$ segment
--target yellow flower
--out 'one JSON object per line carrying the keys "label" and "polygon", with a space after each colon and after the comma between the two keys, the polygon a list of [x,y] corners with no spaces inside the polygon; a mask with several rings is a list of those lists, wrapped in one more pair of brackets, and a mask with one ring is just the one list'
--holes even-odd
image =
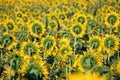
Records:
{"label": "yellow flower", "polygon": [[71,34],[74,36],[79,37],[83,37],[84,33],[85,35],[86,26],[79,23],[76,23],[72,25],[70,29]]}
{"label": "yellow flower", "polygon": [[5,33],[3,37],[1,39],[1,46],[9,50],[13,48],[13,47],[17,45],[16,44],[15,37],[13,35]]}
{"label": "yellow flower", "polygon": [[68,55],[72,55],[73,51],[72,53],[72,49],[71,46],[63,45],[64,46],[60,46],[59,52],[59,56],[61,56],[64,60]]}
{"label": "yellow flower", "polygon": [[90,36],[89,43],[89,49],[97,51],[99,51],[100,53],[101,49],[101,38],[98,36],[92,36],[91,38]]}
{"label": "yellow flower", "polygon": [[46,36],[46,37],[42,39],[41,44],[42,48],[43,46],[44,51],[50,50],[51,52],[53,50],[56,45],[56,39],[52,36]]}
{"label": "yellow flower", "polygon": [[17,30],[17,26],[16,26],[14,21],[11,19],[7,19],[9,20],[6,20],[5,24],[6,22],[6,26],[9,32],[10,31],[12,33],[13,33]]}
{"label": "yellow flower", "polygon": [[106,15],[105,19],[105,23],[109,29],[109,27],[116,27],[118,25],[119,21],[119,17],[118,13],[114,12],[112,12],[107,14]]}
{"label": "yellow flower", "polygon": [[57,30],[58,29],[58,25],[57,21],[53,20],[49,20],[51,21],[48,21],[48,28],[51,29]]}
{"label": "yellow flower", "polygon": [[76,20],[76,22],[80,23],[84,25],[88,24],[87,23],[87,19],[86,15],[82,12],[81,13],[79,12],[74,15],[74,16]]}
{"label": "yellow flower", "polygon": [[[119,47],[118,48],[119,43],[119,39],[114,35],[113,34],[111,35],[106,34],[105,37],[102,38],[102,44],[103,50],[104,50],[110,55],[108,56],[112,56],[114,52],[115,51],[117,51]],[[113,53],[111,53],[112,51]]]}
{"label": "yellow flower", "polygon": [[20,48],[21,51],[20,52],[24,55],[26,55],[26,59],[28,56],[28,58],[34,56],[34,55],[39,53],[39,45],[35,42],[27,41],[29,42],[22,42],[21,49]]}
{"label": "yellow flower", "polygon": [[33,35],[37,37],[39,37],[43,35],[45,30],[45,27],[42,22],[41,22],[37,20],[33,20],[33,22],[29,25],[31,26],[27,26],[32,36]]}

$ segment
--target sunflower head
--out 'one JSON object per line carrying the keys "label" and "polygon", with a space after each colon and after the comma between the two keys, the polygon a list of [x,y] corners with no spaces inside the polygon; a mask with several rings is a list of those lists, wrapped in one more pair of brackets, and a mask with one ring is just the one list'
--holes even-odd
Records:
{"label": "sunflower head", "polygon": [[6,22],[6,26],[9,31],[13,33],[17,28],[17,26],[16,26],[14,21],[12,19],[8,19]]}
{"label": "sunflower head", "polygon": [[8,62],[12,69],[16,69],[20,68],[20,67],[22,64],[22,57],[19,55],[15,53],[13,53],[9,55],[7,59]]}
{"label": "sunflower head", "polygon": [[108,52],[108,53],[112,50],[118,50],[118,46],[119,42],[117,41],[119,41],[117,37],[113,35],[110,35],[106,34],[102,41],[103,44],[102,45],[104,50]]}
{"label": "sunflower head", "polygon": [[38,53],[38,44],[36,42],[32,42],[28,41],[30,42],[23,42],[21,46],[21,53],[23,53],[29,56],[33,56],[33,55]]}
{"label": "sunflower head", "polygon": [[27,34],[26,30],[22,30],[18,32],[17,31],[15,35],[17,40],[20,41],[24,41],[26,39],[27,35]]}
{"label": "sunflower head", "polygon": [[42,46],[46,52],[48,50],[53,50],[54,46],[55,48],[56,42],[56,41],[54,37],[52,36],[48,36],[42,39]]}
{"label": "sunflower head", "polygon": [[92,36],[89,41],[89,44],[91,49],[101,51],[101,42],[100,44],[101,39],[97,36]]}
{"label": "sunflower head", "polygon": [[75,36],[82,37],[84,34],[86,29],[84,25],[79,24],[75,24],[71,27],[70,31],[73,36]]}
{"label": "sunflower head", "polygon": [[25,71],[25,75],[23,75],[29,79],[35,79],[37,77],[38,78],[39,77],[41,79],[43,75],[43,73],[42,69],[39,65],[34,63],[30,63],[26,68]]}
{"label": "sunflower head", "polygon": [[113,26],[113,27],[117,26],[119,22],[118,15],[117,13],[113,12],[111,13],[109,13],[106,17],[106,21],[105,22],[107,26],[108,27]]}
{"label": "sunflower head", "polygon": [[69,55],[72,55],[72,49],[69,45],[69,47],[66,45],[62,45],[64,46],[60,46],[60,50],[59,53],[61,57],[66,58],[68,54]]}
{"label": "sunflower head", "polygon": [[13,41],[15,41],[14,36],[7,34],[6,34],[2,37],[1,42],[2,47],[6,48],[10,50],[16,43]]}
{"label": "sunflower head", "polygon": [[82,57],[80,62],[82,66],[83,69],[88,70],[92,69],[96,64],[97,66],[97,60],[93,54],[89,53],[87,54],[86,54]]}
{"label": "sunflower head", "polygon": [[31,34],[38,37],[38,36],[42,36],[44,32],[44,25],[40,22],[36,20],[30,25],[30,29],[28,26],[28,28]]}

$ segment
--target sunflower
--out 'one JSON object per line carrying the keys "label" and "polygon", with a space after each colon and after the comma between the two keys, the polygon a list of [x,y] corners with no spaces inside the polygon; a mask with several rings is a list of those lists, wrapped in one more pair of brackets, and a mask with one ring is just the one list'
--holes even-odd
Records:
{"label": "sunflower", "polygon": [[69,80],[107,80],[105,76],[100,76],[99,73],[93,73],[90,71],[88,71],[84,73],[77,72],[79,73],[74,73],[69,75]]}
{"label": "sunflower", "polygon": [[65,12],[60,12],[58,15],[59,20],[61,21],[65,19],[66,19],[66,15]]}
{"label": "sunflower", "polygon": [[74,16],[76,20],[76,22],[81,23],[81,24],[86,25],[87,22],[87,18],[85,14],[84,13],[80,13],[80,11],[78,14],[77,12]]}
{"label": "sunflower", "polygon": [[93,67],[97,65],[97,61],[96,57],[92,54],[90,53],[88,53],[84,55],[83,56],[80,61],[81,64],[83,69],[85,70],[89,70],[93,68]]}
{"label": "sunflower", "polygon": [[23,57],[17,53],[13,52],[14,53],[7,54],[7,60],[9,67],[10,65],[12,69],[15,70],[19,69],[23,63]]}
{"label": "sunflower", "polygon": [[8,19],[7,21],[6,19],[6,24],[5,25],[10,32],[13,33],[15,33],[13,32],[17,30],[17,26],[16,26],[14,21],[12,19]]}
{"label": "sunflower", "polygon": [[50,20],[48,23],[48,28],[56,30],[58,29],[58,25],[57,21],[53,20]]}
{"label": "sunflower", "polygon": [[49,50],[52,51],[56,45],[56,39],[52,36],[45,36],[47,37],[43,38],[41,43],[43,48],[44,48],[45,51]]}
{"label": "sunflower", "polygon": [[30,64],[24,65],[26,66],[23,65],[20,71],[22,72],[22,76],[23,76],[28,79],[43,79],[43,78],[47,79],[48,77],[48,72],[46,66],[45,66],[43,61],[41,60],[36,60],[38,61],[33,62],[35,61],[28,63]]}
{"label": "sunflower", "polygon": [[67,57],[68,55],[72,55],[73,51],[72,53],[72,48],[70,46],[64,45],[62,46],[60,46],[59,53],[59,54],[63,59]]}
{"label": "sunflower", "polygon": [[33,24],[32,22],[29,28],[28,26],[29,32],[30,30],[31,35],[33,35],[37,37],[42,36],[43,35],[45,30],[43,29],[45,28],[43,24],[40,22],[36,20],[34,20]]}
{"label": "sunflower", "polygon": [[[103,50],[104,50],[108,53],[112,51],[117,51],[118,50],[119,40],[115,35],[110,35],[106,34],[104,38],[103,36],[102,43]],[[112,56],[114,54],[112,53],[109,55]]]}
{"label": "sunflower", "polygon": [[85,26],[80,24],[81,23],[76,23],[78,24],[74,24],[72,27],[71,25],[70,32],[73,36],[79,37],[83,37],[83,36],[85,33],[86,27]]}
{"label": "sunflower", "polygon": [[25,23],[29,23],[29,19],[27,15],[23,14],[22,17],[23,22]]}
{"label": "sunflower", "polygon": [[28,41],[29,42],[22,42],[21,49],[21,53],[23,53],[27,55],[28,56],[32,56],[38,53],[39,51],[38,47],[39,49],[39,47],[37,43],[36,42],[32,42]]}
{"label": "sunflower", "polygon": [[2,47],[8,49],[9,51],[12,47],[13,49],[13,46],[17,45],[16,44],[14,36],[9,34],[4,34],[4,35],[1,39],[1,43]]}
{"label": "sunflower", "polygon": [[[27,30],[25,29],[25,27],[21,28],[23,30],[16,32],[15,36],[18,41],[21,41],[21,42],[24,41],[26,38],[27,37],[27,34],[28,33]],[[24,29],[23,29],[24,28]]]}
{"label": "sunflower", "polygon": [[15,18],[18,19],[22,19],[23,15],[23,13],[22,12],[18,10],[19,11],[15,12]]}
{"label": "sunflower", "polygon": [[105,18],[105,23],[109,29],[109,27],[116,27],[118,25],[119,21],[119,17],[118,13],[112,12],[110,13],[108,13]]}
{"label": "sunflower", "polygon": [[93,50],[99,51],[100,53],[101,49],[101,38],[98,36],[92,36],[91,38],[90,36],[89,43],[89,48]]}

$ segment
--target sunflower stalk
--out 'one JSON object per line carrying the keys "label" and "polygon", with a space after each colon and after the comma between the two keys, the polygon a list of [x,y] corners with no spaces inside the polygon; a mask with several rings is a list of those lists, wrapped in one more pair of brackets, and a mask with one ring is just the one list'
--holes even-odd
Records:
{"label": "sunflower stalk", "polygon": [[[15,60],[15,55],[14,57],[10,62],[10,66],[9,66],[11,70],[14,60]],[[9,77],[8,75],[9,79],[10,80],[11,80],[11,71],[9,69]]]}
{"label": "sunflower stalk", "polygon": [[28,62],[30,62],[31,50],[31,48],[28,48],[28,52],[29,56]]}
{"label": "sunflower stalk", "polygon": [[[68,74],[68,69],[66,64],[66,74]],[[68,80],[68,77],[66,77],[66,80]]]}
{"label": "sunflower stalk", "polygon": [[45,50],[43,56],[44,60],[45,58],[45,53],[47,49],[47,47],[50,43],[51,42],[47,42],[45,46]]}
{"label": "sunflower stalk", "polygon": [[52,67],[51,65],[50,76],[52,72],[56,62],[56,60],[54,60]]}
{"label": "sunflower stalk", "polygon": [[75,56],[76,46],[76,42],[77,44],[76,40],[76,36],[75,35],[74,42],[74,54]]}
{"label": "sunflower stalk", "polygon": [[69,58],[69,76],[71,73],[71,68],[70,70],[71,64],[71,62]]}
{"label": "sunflower stalk", "polygon": [[119,55],[120,51],[118,49],[118,54],[117,58],[119,59]]}
{"label": "sunflower stalk", "polygon": [[107,55],[108,63],[110,60],[110,54],[109,56],[110,52],[111,41],[109,41],[108,45],[109,43],[109,51]]}

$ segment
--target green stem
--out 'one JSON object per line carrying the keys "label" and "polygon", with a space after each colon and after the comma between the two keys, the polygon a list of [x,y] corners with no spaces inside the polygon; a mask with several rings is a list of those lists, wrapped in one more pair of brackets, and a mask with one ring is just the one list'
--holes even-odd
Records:
{"label": "green stem", "polygon": [[74,54],[75,56],[76,46],[76,37],[75,35],[74,42]]}
{"label": "green stem", "polygon": [[[66,74],[68,74],[67,64],[66,67]],[[68,77],[66,77],[66,80],[68,80]]]}

